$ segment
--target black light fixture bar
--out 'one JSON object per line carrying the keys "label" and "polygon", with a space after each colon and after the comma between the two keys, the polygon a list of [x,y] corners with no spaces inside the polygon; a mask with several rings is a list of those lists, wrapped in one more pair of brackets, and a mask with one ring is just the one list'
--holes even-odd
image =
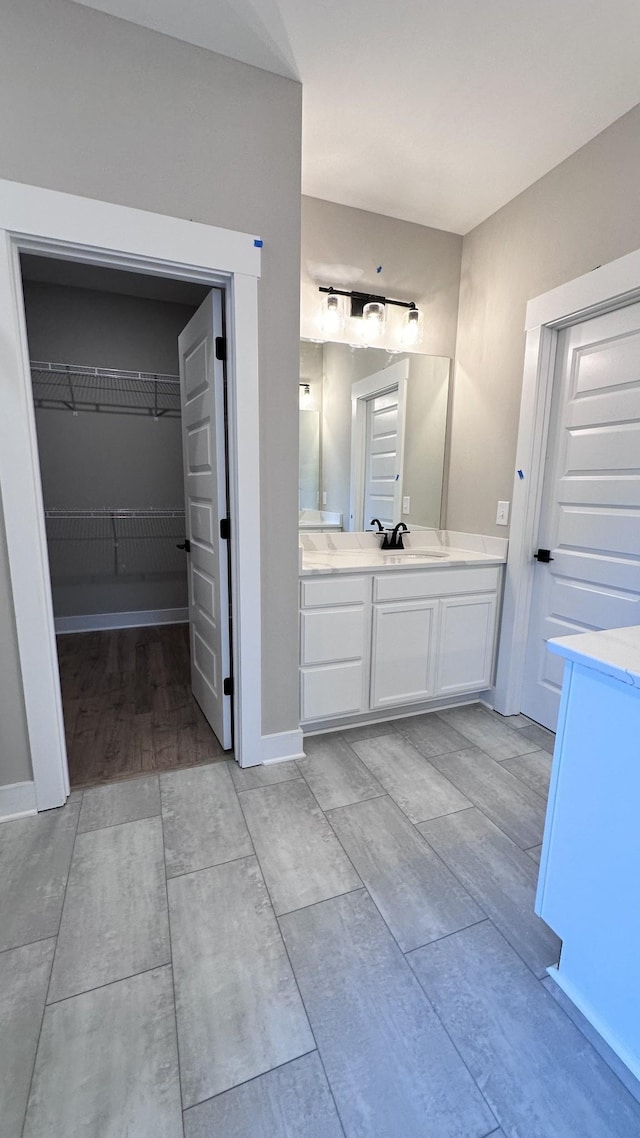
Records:
{"label": "black light fixture bar", "polygon": [[351,316],[356,317],[362,317],[364,306],[370,302],[376,302],[384,304],[388,304],[413,310],[417,309],[415,302],[405,302],[393,299],[380,295],[373,294],[352,290],[344,290],[336,288],[332,286],[318,286],[321,293],[343,296],[350,298],[351,302]]}

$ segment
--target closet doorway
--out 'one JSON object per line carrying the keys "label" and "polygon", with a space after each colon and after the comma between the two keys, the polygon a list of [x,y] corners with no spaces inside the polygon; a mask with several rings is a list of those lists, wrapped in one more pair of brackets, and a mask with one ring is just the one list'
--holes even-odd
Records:
{"label": "closet doorway", "polygon": [[232,743],[231,656],[228,542],[218,538],[219,520],[228,516],[224,360],[215,360],[215,332],[222,334],[222,292],[206,285],[22,253],[21,266],[70,781],[75,788],[154,771],[176,769],[228,757]]}

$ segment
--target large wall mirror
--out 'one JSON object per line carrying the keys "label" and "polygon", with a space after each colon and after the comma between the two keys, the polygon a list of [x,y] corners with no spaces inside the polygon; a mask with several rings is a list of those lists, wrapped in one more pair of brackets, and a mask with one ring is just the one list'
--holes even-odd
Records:
{"label": "large wall mirror", "polygon": [[371,517],[379,517],[385,526],[402,521],[412,527],[440,527],[441,521],[451,359],[329,342],[300,341],[300,460],[299,495],[301,528],[340,528],[354,530],[369,529]]}

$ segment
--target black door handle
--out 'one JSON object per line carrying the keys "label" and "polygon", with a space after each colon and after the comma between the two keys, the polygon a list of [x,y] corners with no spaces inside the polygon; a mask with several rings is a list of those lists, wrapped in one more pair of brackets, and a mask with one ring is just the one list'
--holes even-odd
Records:
{"label": "black door handle", "polygon": [[537,552],[532,556],[537,560],[542,563],[548,563],[554,559],[550,554],[550,550],[548,549],[539,548]]}
{"label": "black door handle", "polygon": [[184,543],[177,543],[176,548],[183,550],[188,553],[191,549],[191,545],[189,540],[186,538]]}

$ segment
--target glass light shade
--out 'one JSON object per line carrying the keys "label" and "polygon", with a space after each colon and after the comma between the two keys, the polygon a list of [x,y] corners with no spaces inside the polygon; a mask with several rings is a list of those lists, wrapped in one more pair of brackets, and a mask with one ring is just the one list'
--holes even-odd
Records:
{"label": "glass light shade", "polygon": [[343,302],[343,297],[330,293],[326,295],[322,313],[322,329],[325,334],[329,336],[333,335],[342,330],[345,324],[345,308]]}
{"label": "glass light shade", "polygon": [[382,302],[376,301],[371,301],[364,305],[362,320],[362,336],[365,341],[369,341],[378,339],[382,333],[385,322],[385,306]]}
{"label": "glass light shade", "polygon": [[422,313],[416,308],[407,310],[404,326],[402,332],[402,341],[403,345],[409,347],[418,345],[422,342],[423,336],[423,328]]}

